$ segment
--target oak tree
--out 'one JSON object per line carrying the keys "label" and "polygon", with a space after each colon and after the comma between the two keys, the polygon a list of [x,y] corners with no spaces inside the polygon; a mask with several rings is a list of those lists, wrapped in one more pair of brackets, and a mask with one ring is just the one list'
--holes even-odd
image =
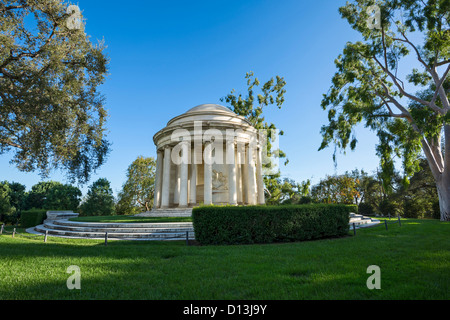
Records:
{"label": "oak tree", "polygon": [[110,147],[105,134],[105,123],[107,112],[104,107],[104,98],[98,91],[99,86],[104,82],[108,66],[104,43],[93,44],[84,30],[81,13],[76,6],[71,6],[63,0],[2,0],[0,4],[0,154],[11,153],[12,158],[11,162],[20,170],[25,172],[38,171],[46,178],[51,170],[59,168],[65,170],[72,181],[87,182],[91,173],[104,163]]}

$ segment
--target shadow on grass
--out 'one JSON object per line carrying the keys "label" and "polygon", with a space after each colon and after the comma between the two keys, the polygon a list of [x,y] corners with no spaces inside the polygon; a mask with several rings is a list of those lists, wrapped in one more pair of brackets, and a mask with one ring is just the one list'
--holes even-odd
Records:
{"label": "shadow on grass", "polygon": [[[48,243],[18,237],[0,236],[0,299],[235,299],[449,299],[450,249],[448,239],[449,224],[432,221],[405,221],[401,226],[393,225],[386,231],[383,226],[357,230],[357,235],[336,239],[328,239],[302,242],[259,245],[211,246],[186,246],[185,241],[162,242],[146,241],[110,241],[106,247],[102,240],[72,240],[49,237]],[[366,281],[369,276],[366,271],[369,265],[380,265],[382,278],[382,290],[367,290]],[[69,265],[78,265],[81,270],[81,290],[67,290],[66,281],[70,275],[66,271]]]}

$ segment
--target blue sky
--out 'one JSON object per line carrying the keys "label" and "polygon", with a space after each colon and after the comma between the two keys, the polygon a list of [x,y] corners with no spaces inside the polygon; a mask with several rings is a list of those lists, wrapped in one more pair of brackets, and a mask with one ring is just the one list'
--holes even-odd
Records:
{"label": "blue sky", "polygon": [[[321,96],[328,91],[335,70],[334,62],[348,41],[356,41],[360,36],[339,16],[338,9],[345,1],[333,0],[303,1],[299,0],[155,1],[124,1],[80,0],[76,3],[80,8],[86,21],[86,32],[93,42],[104,39],[110,61],[110,74],[101,89],[105,96],[109,117],[107,125],[109,139],[112,143],[112,150],[107,163],[94,174],[88,185],[100,177],[108,178],[116,195],[124,182],[127,167],[140,155],[154,157],[156,153],[152,138],[172,118],[199,104],[216,103],[233,89],[244,94],[246,90],[245,74],[252,70],[262,83],[277,75],[286,79],[286,101],[281,109],[267,109],[266,118],[285,132],[280,141],[280,148],[287,153],[290,163],[282,169],[282,175],[298,181],[310,179],[315,183],[328,174],[340,173],[357,168],[372,172],[378,165],[379,161],[375,154],[376,136],[364,127],[357,130],[358,146],[356,151],[338,156],[337,169],[332,160],[333,148],[318,152],[321,141],[320,128],[327,123],[327,113],[320,108]],[[41,179],[38,173],[22,173],[9,164],[10,155],[0,155],[1,180],[16,181],[24,184],[29,188]],[[48,179],[67,182],[63,174],[56,172]],[[88,186],[81,186],[85,195]]]}

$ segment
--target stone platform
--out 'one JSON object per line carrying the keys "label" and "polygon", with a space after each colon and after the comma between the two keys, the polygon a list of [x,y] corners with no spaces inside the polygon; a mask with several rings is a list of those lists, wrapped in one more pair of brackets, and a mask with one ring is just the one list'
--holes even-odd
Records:
{"label": "stone platform", "polygon": [[62,219],[66,219],[75,218],[79,216],[79,213],[75,213],[72,211],[47,211],[46,214],[46,221],[52,221]]}
{"label": "stone platform", "polygon": [[165,209],[153,209],[152,211],[140,213],[134,216],[138,217],[191,217],[192,215],[192,208],[169,208]]}

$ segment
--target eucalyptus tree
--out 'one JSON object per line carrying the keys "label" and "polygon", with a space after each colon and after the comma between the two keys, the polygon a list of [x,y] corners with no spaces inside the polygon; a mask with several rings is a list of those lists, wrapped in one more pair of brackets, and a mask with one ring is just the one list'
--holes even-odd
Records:
{"label": "eucalyptus tree", "polygon": [[263,163],[264,173],[263,179],[269,199],[267,203],[271,203],[272,194],[274,196],[272,200],[276,202],[278,198],[275,194],[281,193],[280,175],[279,168],[273,160],[276,158],[285,160],[284,164],[287,165],[289,161],[286,156],[285,152],[275,147],[279,142],[279,136],[283,136],[284,132],[278,129],[275,124],[266,120],[264,110],[270,107],[276,107],[280,110],[285,101],[286,85],[284,78],[277,76],[263,83],[255,76],[253,72],[248,72],[245,77],[247,86],[247,93],[237,93],[234,89],[227,95],[220,100],[229,104],[231,109],[237,114],[245,118],[258,130],[265,132],[264,138],[266,139],[267,153],[264,158],[268,160]]}
{"label": "eucalyptus tree", "polygon": [[107,112],[104,107],[104,98],[97,89],[104,82],[108,67],[108,59],[104,52],[105,47],[103,43],[93,44],[85,33],[82,14],[78,7],[60,0],[1,0],[0,5],[0,154],[11,153],[12,161],[19,170],[26,172],[38,171],[46,178],[50,170],[59,168],[67,172],[72,181],[86,182],[92,172],[104,163],[110,147],[105,134],[105,123]]}
{"label": "eucalyptus tree", "polygon": [[357,0],[347,4],[339,9],[341,15],[362,37],[361,41],[347,43],[342,53],[335,61],[337,71],[332,79],[332,86],[321,102],[323,109],[328,111],[329,123],[322,128],[323,141],[319,150],[326,148],[332,142],[338,149],[345,150],[349,147],[353,150],[356,146],[355,126],[361,123],[375,132],[379,139],[377,150],[385,184],[388,188],[394,172],[395,157],[402,159],[404,182],[407,184],[410,177],[420,169],[419,154],[424,154],[432,172],[438,191],[442,221],[450,221],[450,147],[450,105],[449,101],[450,79],[450,0],[425,0],[421,1],[403,0],[376,1],[372,0]]}

